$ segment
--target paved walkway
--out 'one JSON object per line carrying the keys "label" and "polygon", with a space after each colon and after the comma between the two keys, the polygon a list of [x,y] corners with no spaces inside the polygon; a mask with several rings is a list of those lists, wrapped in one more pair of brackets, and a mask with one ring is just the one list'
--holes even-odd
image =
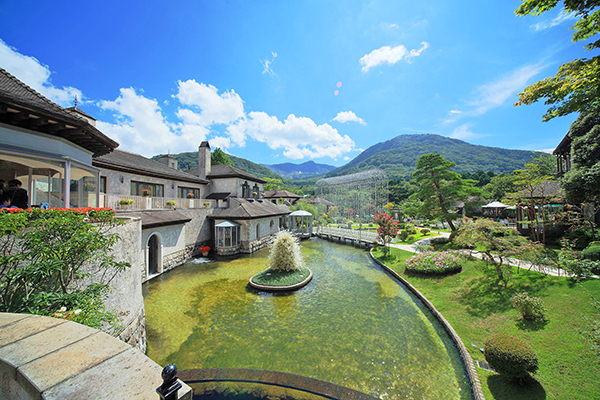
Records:
{"label": "paved walkway", "polygon": [[[535,265],[529,262],[513,258],[503,258],[503,264],[517,267],[521,269],[525,269],[542,273],[547,275],[568,277],[569,276],[573,276],[564,270],[554,267],[545,265],[535,264]],[[434,238],[449,237],[451,233],[443,232],[435,232],[439,234],[430,238],[422,239],[410,245],[405,245],[392,243],[390,246],[396,248],[415,253],[419,252],[417,245],[430,245],[430,240]],[[458,250],[459,253],[465,255],[475,257],[480,259],[484,259],[485,255],[478,251],[463,249],[465,250]],[[592,276],[595,278],[600,278],[597,276]]]}

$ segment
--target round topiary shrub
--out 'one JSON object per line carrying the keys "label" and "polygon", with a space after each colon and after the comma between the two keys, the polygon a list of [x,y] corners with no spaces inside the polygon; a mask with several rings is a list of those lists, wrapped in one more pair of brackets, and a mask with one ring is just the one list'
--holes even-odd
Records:
{"label": "round topiary shrub", "polygon": [[430,230],[426,228],[424,228],[420,230],[421,234],[425,236],[429,234]]}
{"label": "round topiary shrub", "polygon": [[457,255],[448,251],[440,252],[427,251],[410,257],[405,263],[405,268],[407,272],[429,275],[434,275],[445,274],[462,270],[462,259]]}
{"label": "round topiary shrub", "polygon": [[504,334],[496,334],[491,336],[485,341],[484,348],[484,355],[486,360],[492,368],[502,375],[518,379],[520,384],[523,384],[523,379],[538,370],[538,362],[537,355],[530,345],[516,337]]}
{"label": "round topiary shrub", "polygon": [[510,300],[513,306],[516,310],[520,312],[523,319],[531,320],[540,319],[544,319],[545,315],[546,309],[543,302],[539,297],[529,296],[527,292],[523,292],[513,296]]}
{"label": "round topiary shrub", "polygon": [[582,251],[583,256],[587,259],[596,261],[600,261],[600,244],[598,245],[592,244],[597,242],[592,242],[589,246]]}
{"label": "round topiary shrub", "polygon": [[403,242],[406,241],[409,235],[407,231],[403,230],[397,234],[398,239]]}

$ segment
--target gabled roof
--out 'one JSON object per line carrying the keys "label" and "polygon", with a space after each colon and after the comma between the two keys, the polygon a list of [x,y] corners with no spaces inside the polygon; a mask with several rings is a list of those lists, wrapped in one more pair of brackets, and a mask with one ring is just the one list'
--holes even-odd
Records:
{"label": "gabled roof", "polygon": [[570,152],[572,140],[568,134],[567,134],[557,146],[553,152],[554,155],[568,155]]}
{"label": "gabled roof", "polygon": [[208,218],[217,219],[230,219],[235,220],[246,219],[250,219],[288,215],[291,211],[285,206],[277,205],[272,203],[269,201],[230,197],[230,204],[228,208],[215,210],[213,214],[208,216]]}
{"label": "gabled roof", "polygon": [[172,180],[182,181],[200,184],[208,184],[209,182],[191,174],[171,168],[164,164],[147,158],[137,154],[119,150],[115,150],[114,152],[100,157],[94,158],[92,164],[97,167],[102,168],[121,171],[135,174],[143,176],[148,176]]}
{"label": "gabled roof", "polygon": [[[562,195],[561,187],[559,182],[554,180],[547,180],[540,183],[533,188],[533,192],[532,194],[534,198],[544,198],[561,197]],[[524,189],[519,192],[519,197],[524,198],[531,198],[531,194],[528,189]]]}
{"label": "gabled roof", "polygon": [[[216,165],[211,165],[211,172],[207,175],[207,179],[227,178],[232,177],[237,177],[249,180],[255,182],[264,184],[266,181],[232,166],[224,164],[220,164]],[[191,174],[198,176],[198,167],[185,171]]]}
{"label": "gabled roof", "polygon": [[119,144],[105,135],[77,114],[67,110],[54,103],[19,80],[5,70],[0,67],[0,122],[63,138],[92,152],[94,156],[104,155],[114,150]]}
{"label": "gabled roof", "polygon": [[263,193],[263,197],[266,198],[300,198],[303,196],[298,195],[287,190],[280,189],[278,190],[272,190],[264,191]]}
{"label": "gabled roof", "polygon": [[187,223],[193,219],[181,214],[175,210],[146,210],[142,211],[126,212],[128,216],[140,217],[142,221],[142,228],[144,229],[157,227],[161,226],[176,225]]}

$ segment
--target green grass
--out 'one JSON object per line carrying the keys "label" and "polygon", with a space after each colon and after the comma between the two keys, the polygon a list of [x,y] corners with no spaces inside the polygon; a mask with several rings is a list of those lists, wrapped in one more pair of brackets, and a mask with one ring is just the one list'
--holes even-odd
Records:
{"label": "green grass", "polygon": [[411,244],[422,239],[427,238],[431,238],[436,236],[440,236],[435,232],[430,232],[424,235],[419,231],[421,230],[417,230],[417,233],[415,234],[410,235],[405,241],[401,241],[397,236],[393,241],[393,243],[404,244]]}
{"label": "green grass", "polygon": [[[589,328],[586,318],[600,318],[591,303],[591,295],[597,298],[600,294],[600,280],[590,280],[578,283],[566,278],[547,276],[530,271],[513,269],[507,285],[497,284],[493,268],[478,260],[465,262],[461,273],[439,277],[427,277],[409,276],[404,273],[403,261],[413,254],[396,249],[386,258],[382,258],[381,250],[377,249],[374,254],[405,278],[433,303],[458,333],[474,360],[485,360],[479,349],[489,335],[503,333],[518,337],[530,343],[539,357],[539,371],[523,388],[493,372],[477,368],[486,399],[518,400],[557,399],[587,399],[598,398],[600,391],[600,359],[590,348],[581,333]],[[546,322],[524,322],[510,304],[510,297],[524,291],[543,299],[548,310]]]}
{"label": "green grass", "polygon": [[252,281],[257,284],[267,286],[291,286],[300,283],[308,277],[310,272],[308,268],[302,268],[297,271],[276,272],[272,270],[268,269],[261,272],[252,277]]}

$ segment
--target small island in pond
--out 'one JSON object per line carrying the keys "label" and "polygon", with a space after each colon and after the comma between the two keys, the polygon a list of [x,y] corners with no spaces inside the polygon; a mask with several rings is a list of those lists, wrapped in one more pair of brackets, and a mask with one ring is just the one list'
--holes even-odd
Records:
{"label": "small island in pond", "polygon": [[282,231],[277,234],[276,238],[271,247],[269,257],[269,268],[251,277],[248,284],[255,289],[266,291],[286,291],[298,289],[308,284],[311,280],[313,275],[311,270],[304,266],[299,244],[297,239],[292,236],[288,231]]}

